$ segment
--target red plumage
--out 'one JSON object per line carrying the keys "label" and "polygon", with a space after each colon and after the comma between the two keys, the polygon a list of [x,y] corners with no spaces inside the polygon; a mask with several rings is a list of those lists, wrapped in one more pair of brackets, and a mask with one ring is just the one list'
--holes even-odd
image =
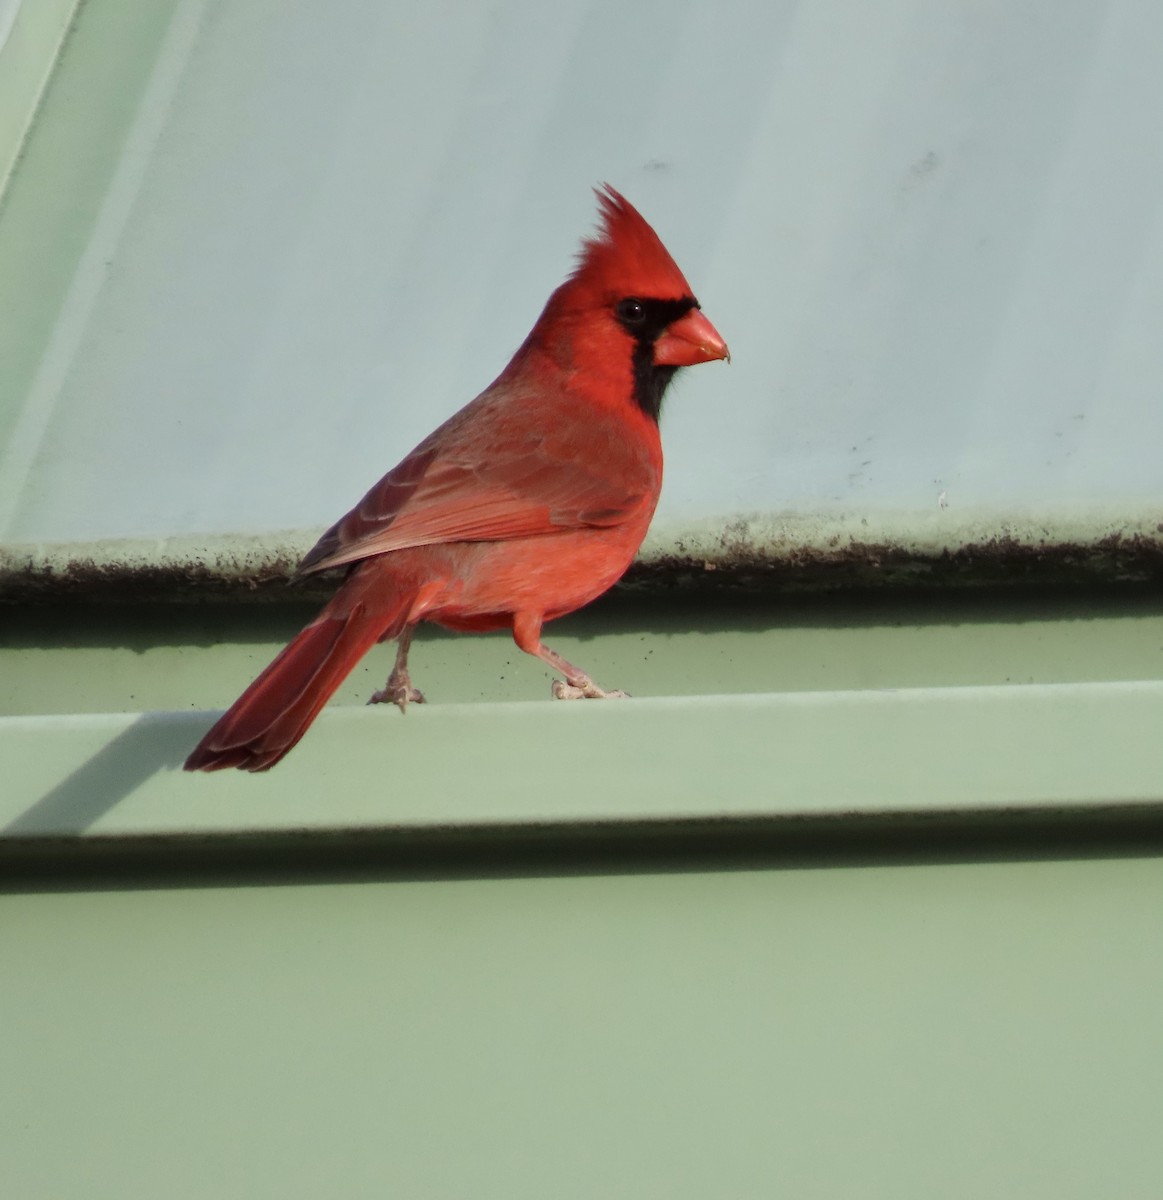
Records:
{"label": "red plumage", "polygon": [[608,185],[599,195],[602,224],[599,234],[584,243],[576,270],[551,296],[536,324],[496,382],[422,442],[317,542],[299,568],[300,575],[349,564],[349,575],[319,616],[285,648],[202,739],[185,764],[187,770],[269,769],[292,748],[360,657],[379,640],[400,639],[395,669],[373,702],[423,700],[410,684],[406,659],[413,628],[422,619],[464,632],[510,629],[519,648],[544,660],[565,678],[554,684],[554,695],[564,698],[613,696],[540,642],[541,624],[585,605],[621,578],[645,536],[662,484],[662,455],[657,422],[662,393],[677,368],[727,357],[727,346],[702,314],[682,274],[652,229],[629,203]]}

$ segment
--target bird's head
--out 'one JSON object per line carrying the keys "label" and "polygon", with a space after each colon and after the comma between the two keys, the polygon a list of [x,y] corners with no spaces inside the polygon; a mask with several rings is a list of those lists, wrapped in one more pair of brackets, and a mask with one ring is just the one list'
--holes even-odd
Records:
{"label": "bird's head", "polygon": [[653,229],[635,208],[609,185],[597,190],[601,227],[583,244],[575,271],[550,299],[531,337],[568,356],[573,367],[591,373],[630,379],[634,404],[657,421],[665,388],[678,368],[730,357],[727,345],[701,310],[689,284]]}

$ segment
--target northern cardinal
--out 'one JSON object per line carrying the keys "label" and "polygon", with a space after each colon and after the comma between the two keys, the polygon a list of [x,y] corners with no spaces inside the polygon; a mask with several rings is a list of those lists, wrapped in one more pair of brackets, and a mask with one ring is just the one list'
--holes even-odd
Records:
{"label": "northern cardinal", "polygon": [[268,770],[291,750],[354,665],[376,642],[398,638],[396,661],[385,687],[368,702],[422,702],[408,675],[407,656],[415,625],[423,619],[460,631],[510,630],[518,648],[541,659],[565,678],[552,684],[556,698],[603,698],[624,693],[603,691],[584,672],[541,643],[542,624],[591,602],[623,576],[645,535],[659,496],[663,466],[658,421],[664,392],[677,368],[729,357],[726,344],[701,311],[687,282],[651,226],[609,185],[597,192],[602,227],[583,245],[576,270],[551,296],[529,335],[494,383],[425,439],[323,535],[298,568],[298,576],[347,565],[347,577],[326,607],[270,664],[208,732],[184,764],[187,770]]}

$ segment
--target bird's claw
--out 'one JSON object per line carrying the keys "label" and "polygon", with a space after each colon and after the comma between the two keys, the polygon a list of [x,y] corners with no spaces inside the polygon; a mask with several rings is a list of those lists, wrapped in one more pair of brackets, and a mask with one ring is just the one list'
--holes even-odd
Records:
{"label": "bird's claw", "polygon": [[374,692],[367,702],[368,705],[383,703],[391,703],[396,705],[404,713],[409,703],[425,704],[425,698],[422,692],[411,686],[409,682],[389,680],[384,688]]}
{"label": "bird's claw", "polygon": [[552,698],[559,700],[598,699],[614,699],[629,698],[629,693],[619,689],[605,690],[587,679],[576,683],[571,683],[560,680],[554,680],[551,688]]}

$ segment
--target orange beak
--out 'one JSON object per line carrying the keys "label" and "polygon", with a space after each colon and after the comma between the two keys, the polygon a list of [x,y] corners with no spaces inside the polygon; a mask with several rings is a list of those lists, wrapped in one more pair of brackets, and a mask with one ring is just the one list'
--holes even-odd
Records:
{"label": "orange beak", "polygon": [[730,358],[727,345],[710,322],[699,309],[692,309],[689,313],[669,325],[656,340],[654,346],[654,364],[679,367],[694,365],[699,363]]}

